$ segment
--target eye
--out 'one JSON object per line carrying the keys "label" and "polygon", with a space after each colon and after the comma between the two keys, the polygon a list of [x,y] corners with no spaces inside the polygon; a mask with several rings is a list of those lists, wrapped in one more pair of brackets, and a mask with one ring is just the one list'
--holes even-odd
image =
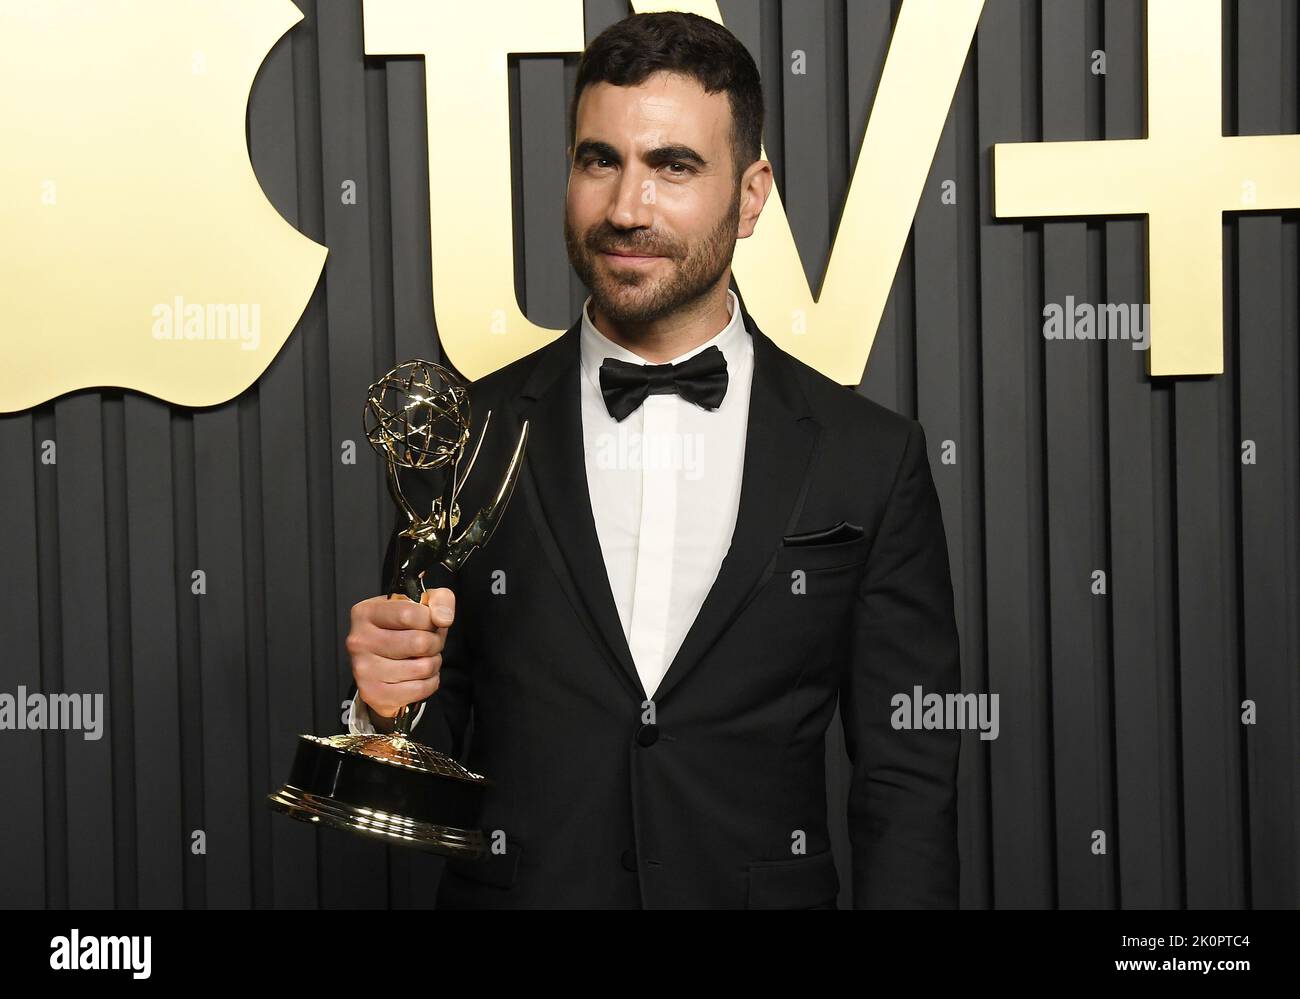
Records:
{"label": "eye", "polygon": [[679,161],[674,161],[668,164],[669,167],[682,167],[681,171],[676,173],[676,175],[681,176],[693,172],[692,168],[686,164]]}

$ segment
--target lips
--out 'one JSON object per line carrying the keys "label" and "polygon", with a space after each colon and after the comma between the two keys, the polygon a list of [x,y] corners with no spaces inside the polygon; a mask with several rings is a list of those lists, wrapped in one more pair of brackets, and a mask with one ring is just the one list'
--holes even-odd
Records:
{"label": "lips", "polygon": [[649,255],[629,254],[618,251],[602,251],[605,256],[611,259],[631,265],[648,263],[661,258],[659,255]]}

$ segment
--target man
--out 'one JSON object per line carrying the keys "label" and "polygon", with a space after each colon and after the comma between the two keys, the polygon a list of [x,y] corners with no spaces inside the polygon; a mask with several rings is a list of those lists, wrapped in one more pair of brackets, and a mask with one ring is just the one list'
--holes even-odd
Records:
{"label": "man", "polygon": [[760,331],[728,286],[735,240],[751,235],[772,185],[771,164],[759,159],[763,101],[757,69],[743,46],[721,26],[692,14],[633,15],[597,37],[582,58],[572,99],[565,232],[570,260],[590,292],[580,319],[558,340],[472,384],[472,412],[494,416],[460,507],[470,516],[494,489],[524,419],[531,423],[523,473],[494,538],[453,577],[439,566],[421,605],[378,596],[354,606],[348,645],[357,686],[351,731],[390,730],[398,707],[422,701],[415,736],[461,758],[472,714],[468,767],[493,779],[480,826],[505,847],[483,861],[448,861],[438,894],[439,906],[831,908],[840,886],[828,834],[823,739],[838,699],[853,770],[849,807],[855,907],[955,907],[958,885],[955,797],[958,732],[895,730],[889,722],[895,693],[957,691],[961,680],[946,545],[922,430],[784,353]]}

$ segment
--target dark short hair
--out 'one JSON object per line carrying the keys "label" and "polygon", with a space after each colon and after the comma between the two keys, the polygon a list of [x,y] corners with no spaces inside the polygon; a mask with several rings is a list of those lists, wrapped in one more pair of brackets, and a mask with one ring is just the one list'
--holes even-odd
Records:
{"label": "dark short hair", "polygon": [[760,76],[751,54],[726,27],[702,16],[684,12],[658,12],[632,15],[608,27],[593,40],[581,57],[568,113],[569,146],[575,145],[578,100],[585,87],[602,81],[617,86],[637,86],[654,73],[663,71],[678,73],[695,79],[706,93],[726,92],[732,113],[731,145],[737,183],[747,167],[761,157],[761,140],[765,109]]}

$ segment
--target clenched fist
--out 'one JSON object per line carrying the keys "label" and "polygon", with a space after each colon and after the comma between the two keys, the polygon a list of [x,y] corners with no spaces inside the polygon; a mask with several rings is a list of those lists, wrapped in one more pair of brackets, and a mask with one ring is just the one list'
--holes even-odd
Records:
{"label": "clenched fist", "polygon": [[386,719],[390,723],[400,707],[424,700],[438,689],[443,650],[455,610],[455,595],[448,587],[424,591],[419,604],[402,597],[377,596],[355,604],[351,611],[351,627],[346,643],[358,692],[379,728]]}

